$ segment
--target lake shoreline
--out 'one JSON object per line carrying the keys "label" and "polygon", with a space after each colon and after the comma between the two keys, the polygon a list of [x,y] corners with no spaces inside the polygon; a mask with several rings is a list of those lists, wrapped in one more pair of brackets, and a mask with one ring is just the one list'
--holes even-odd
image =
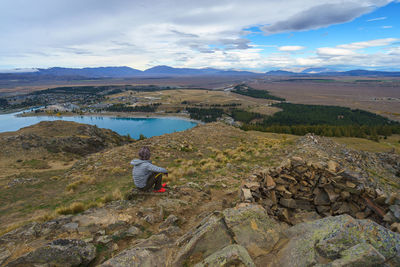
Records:
{"label": "lake shoreline", "polygon": [[158,136],[174,132],[184,131],[205,123],[188,118],[182,114],[165,114],[143,113],[138,114],[126,113],[112,113],[108,112],[100,113],[86,113],[78,114],[70,112],[61,114],[36,113],[29,109],[28,110],[10,113],[0,115],[0,133],[10,132],[14,132],[26,127],[36,124],[42,121],[55,121],[59,120],[68,121],[73,121],[79,123],[98,126],[100,128],[109,129],[116,132],[121,135],[129,135],[136,139],[142,134],[147,137]]}
{"label": "lake shoreline", "polygon": [[[157,118],[164,118],[181,119],[187,121],[193,122],[199,124],[204,124],[204,122],[197,120],[192,119],[182,114],[174,113],[169,114],[155,113],[148,113],[138,112],[134,114],[126,112],[121,112],[115,113],[111,112],[97,113],[90,113],[86,112],[82,114],[78,114],[70,112],[66,113],[62,113],[59,115],[55,114],[37,113],[28,112],[26,113],[20,113],[24,110],[21,110],[13,113],[19,113],[18,117],[49,117],[47,116],[54,117],[83,117],[81,116],[88,117],[103,117],[126,118],[142,118],[146,119]],[[12,113],[4,113],[7,114],[14,114]]]}

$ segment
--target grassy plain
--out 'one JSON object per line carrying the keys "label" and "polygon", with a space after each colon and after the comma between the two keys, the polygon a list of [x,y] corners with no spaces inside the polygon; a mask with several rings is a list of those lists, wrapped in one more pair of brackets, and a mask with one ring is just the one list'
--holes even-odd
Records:
{"label": "grassy plain", "polygon": [[389,118],[395,120],[400,121],[400,78],[378,78],[380,79],[365,77],[328,77],[329,82],[321,82],[321,80],[315,80],[311,78],[300,78],[292,79],[288,77],[260,79],[248,84],[256,89],[267,90],[273,94],[284,98],[293,103],[303,104],[324,105],[334,105],[366,110]]}
{"label": "grassy plain", "polygon": [[178,89],[176,90],[168,90],[152,92],[125,92],[109,96],[108,103],[121,103],[121,98],[125,98],[134,97],[138,98],[139,102],[138,104],[161,103],[161,106],[157,109],[169,112],[176,112],[177,110],[181,110],[188,106],[202,106],[205,108],[209,107],[228,108],[231,107],[223,107],[223,105],[238,104],[237,108],[243,109],[249,111],[256,112],[267,115],[271,115],[280,110],[269,105],[275,101],[264,99],[257,99],[236,94],[228,91],[185,89]]}

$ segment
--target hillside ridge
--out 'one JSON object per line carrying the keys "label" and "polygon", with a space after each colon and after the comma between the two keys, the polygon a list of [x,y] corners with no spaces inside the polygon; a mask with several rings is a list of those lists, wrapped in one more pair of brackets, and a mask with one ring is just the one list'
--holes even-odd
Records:
{"label": "hillside ridge", "polygon": [[[57,178],[58,186],[68,188],[70,182],[77,183],[71,191],[57,193],[67,199],[64,207],[58,208],[59,215],[45,217],[16,228],[12,228],[0,236],[0,263],[9,266],[27,266],[51,262],[60,265],[73,262],[72,266],[217,266],[223,263],[250,266],[304,266],[327,263],[337,266],[362,263],[366,266],[385,263],[392,267],[400,263],[400,239],[399,155],[391,152],[375,153],[354,150],[323,137],[308,135],[301,137],[241,130],[221,123],[209,123],[181,132],[154,137],[101,151],[81,158]],[[132,189],[130,159],[135,158],[139,147],[150,146],[153,162],[170,170],[167,194],[144,194]],[[364,197],[373,202],[365,204]],[[16,185],[21,189],[30,185]],[[305,178],[314,173],[314,178]],[[335,188],[335,183],[344,185]],[[310,249],[302,250],[303,245]]]}

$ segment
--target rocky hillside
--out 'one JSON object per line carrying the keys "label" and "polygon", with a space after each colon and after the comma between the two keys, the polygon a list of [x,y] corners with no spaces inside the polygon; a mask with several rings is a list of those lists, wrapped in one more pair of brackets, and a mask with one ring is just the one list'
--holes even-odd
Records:
{"label": "rocky hillside", "polygon": [[101,129],[95,126],[64,121],[44,121],[34,125],[20,129],[20,131],[3,133],[0,134],[0,145],[3,149],[0,152],[0,156],[22,154],[30,153],[30,150],[39,150],[43,149],[49,152],[54,153],[62,152],[74,154],[82,156],[101,151],[103,149],[117,146],[128,143],[130,140],[125,137],[123,137],[112,131],[107,129]]}
{"label": "rocky hillside", "polygon": [[[391,153],[370,153],[353,150],[324,138],[309,135],[299,138],[290,136],[244,131],[218,123],[198,126],[187,131],[152,138],[89,155],[78,161],[57,180],[59,186],[65,185],[65,193],[59,192],[66,200],[63,207],[58,207],[58,214],[11,228],[0,236],[0,264],[7,266],[201,266],[400,266],[400,232],[399,155]],[[143,145],[150,145],[154,162],[170,170],[168,191],[164,194],[142,193],[132,188],[129,162]],[[77,184],[71,192],[68,188],[68,182]],[[120,191],[112,191],[119,187]]]}
{"label": "rocky hillside", "polygon": [[67,185],[60,178],[79,160],[90,154],[114,148],[132,142],[129,138],[121,136],[110,130],[98,128],[94,126],[63,121],[55,121],[51,122],[41,122],[35,125],[21,129],[15,132],[0,133],[0,204],[0,232],[11,223],[23,223],[29,218],[39,216],[44,213],[35,213],[36,210],[41,210],[45,207],[49,208],[57,205],[56,197],[65,200],[64,190]]}

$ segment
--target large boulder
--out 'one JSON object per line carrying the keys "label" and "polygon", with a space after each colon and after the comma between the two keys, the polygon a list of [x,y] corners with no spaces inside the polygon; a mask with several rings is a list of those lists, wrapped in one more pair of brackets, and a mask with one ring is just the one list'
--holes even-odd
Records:
{"label": "large boulder", "polygon": [[201,262],[195,265],[195,267],[220,266],[219,267],[237,266],[250,267],[254,267],[256,266],[248,253],[244,247],[234,244],[236,245],[230,245],[226,247],[221,250],[214,253],[205,259]]}
{"label": "large boulder", "polygon": [[223,219],[230,232],[233,234],[233,238],[236,243],[246,248],[250,255],[254,258],[268,254],[279,240],[280,238],[281,227],[274,219],[270,218],[264,208],[259,205],[243,205],[238,207],[227,209],[223,211]]}
{"label": "large boulder", "polygon": [[125,250],[111,259],[103,263],[100,267],[145,267],[162,266],[166,266],[166,249],[147,247],[149,248],[138,247]]}
{"label": "large boulder", "polygon": [[[384,227],[370,220],[358,220],[346,215],[330,217],[315,221],[299,224],[290,228],[284,232],[287,238],[287,244],[278,252],[276,261],[274,265],[280,267],[291,266],[311,266],[319,264],[329,264],[325,266],[377,266],[377,262],[385,261],[393,266],[400,266],[400,234],[395,233]],[[352,262],[347,265],[343,262]]]}
{"label": "large boulder", "polygon": [[166,235],[162,234],[153,235],[146,239],[142,239],[136,240],[136,244],[134,246],[124,250],[116,256],[105,262],[100,266],[105,267],[137,267],[168,266],[167,260],[169,252],[170,242],[171,241]]}
{"label": "large boulder", "polygon": [[177,241],[177,245],[181,247],[177,253],[174,265],[180,266],[187,262],[197,261],[194,259],[202,259],[223,248],[233,243],[232,238],[223,220],[218,216],[212,215],[203,220],[196,228],[190,231]]}
{"label": "large boulder", "polygon": [[44,266],[64,266],[68,267],[77,266],[88,266],[91,261],[96,257],[96,248],[92,245],[80,240],[68,239],[59,239],[53,241],[47,245],[39,248],[22,256],[11,262],[6,266],[8,267],[19,266],[17,267]]}
{"label": "large boulder", "polygon": [[374,247],[369,244],[365,243],[361,243],[341,252],[340,254],[340,258],[326,264],[320,264],[319,267],[341,267],[346,266],[351,267],[380,266],[384,265],[385,257],[378,252]]}
{"label": "large boulder", "polygon": [[190,231],[178,240],[177,244],[180,248],[177,254],[175,264],[179,266],[185,263],[192,264],[196,263],[231,244],[237,244],[244,248],[255,262],[265,262],[269,255],[280,238],[282,227],[274,220],[270,218],[262,206],[255,204],[242,204],[235,208],[226,209],[220,214],[210,216],[202,221],[199,226]]}

